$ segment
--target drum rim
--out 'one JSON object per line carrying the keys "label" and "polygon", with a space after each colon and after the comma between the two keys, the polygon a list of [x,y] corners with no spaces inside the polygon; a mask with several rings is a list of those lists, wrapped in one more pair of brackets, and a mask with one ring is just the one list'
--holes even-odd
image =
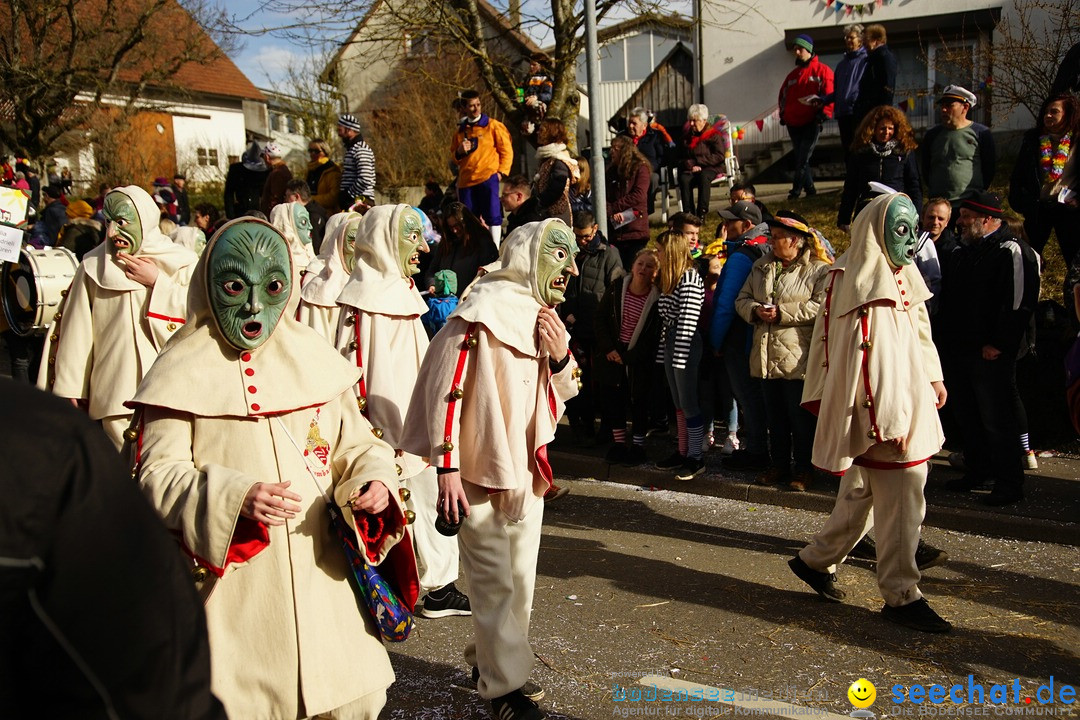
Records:
{"label": "drum rim", "polygon": [[42,257],[65,257],[72,265],[72,280],[80,264],[74,254],[69,249],[61,247],[42,248],[24,247],[20,250],[20,259],[18,263],[5,262],[0,273],[0,303],[6,321],[11,331],[22,337],[46,334],[48,328],[48,324],[38,324],[43,318],[45,305],[39,285],[35,282],[33,288],[33,298],[36,309],[33,323],[27,326],[25,322],[16,322],[7,300],[7,284],[10,280],[11,265],[22,266],[22,260],[25,256],[35,281],[43,270],[38,259]]}

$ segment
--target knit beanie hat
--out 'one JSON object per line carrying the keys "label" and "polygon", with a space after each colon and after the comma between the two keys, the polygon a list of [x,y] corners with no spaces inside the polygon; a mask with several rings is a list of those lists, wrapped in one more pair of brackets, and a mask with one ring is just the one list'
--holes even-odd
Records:
{"label": "knit beanie hat", "polygon": [[66,209],[66,214],[69,219],[90,219],[93,215],[93,209],[90,204],[83,200],[77,200],[69,203]]}
{"label": "knit beanie hat", "polygon": [[360,132],[361,130],[360,124],[358,120],[354,115],[346,113],[339,116],[337,124],[345,128]]}
{"label": "knit beanie hat", "polygon": [[813,55],[814,52],[814,42],[811,36],[807,34],[800,34],[794,39],[793,44],[794,46],[803,48]]}

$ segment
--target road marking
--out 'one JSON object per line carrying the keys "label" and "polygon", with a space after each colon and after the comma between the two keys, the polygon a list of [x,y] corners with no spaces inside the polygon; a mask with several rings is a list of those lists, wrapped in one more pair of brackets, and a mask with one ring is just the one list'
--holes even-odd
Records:
{"label": "road marking", "polygon": [[812,717],[818,720],[851,720],[850,716],[832,713],[823,709],[795,705],[775,700],[742,698],[744,694],[731,689],[719,688],[674,678],[656,675],[648,675],[639,679],[638,684],[679,693],[684,692],[688,695],[695,692],[705,698],[717,698],[715,702],[732,706],[742,711],[738,714],[767,714],[792,718]]}

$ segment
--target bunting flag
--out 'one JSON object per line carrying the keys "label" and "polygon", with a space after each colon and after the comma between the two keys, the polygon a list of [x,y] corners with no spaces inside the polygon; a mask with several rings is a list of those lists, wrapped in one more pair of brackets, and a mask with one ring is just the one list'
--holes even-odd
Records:
{"label": "bunting flag", "polygon": [[759,119],[755,121],[756,126],[759,131],[762,131],[764,126],[764,119]]}
{"label": "bunting flag", "polygon": [[862,2],[858,3],[841,0],[816,0],[824,3],[827,10],[831,9],[838,15],[850,16],[854,14],[861,16],[874,13],[875,8],[880,8],[887,4],[892,4],[895,0],[874,0],[871,2]]}

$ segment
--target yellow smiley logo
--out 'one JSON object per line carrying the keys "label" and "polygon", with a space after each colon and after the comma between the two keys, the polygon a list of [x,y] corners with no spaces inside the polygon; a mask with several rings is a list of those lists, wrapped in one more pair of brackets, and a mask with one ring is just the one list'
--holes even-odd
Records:
{"label": "yellow smiley logo", "polygon": [[874,702],[876,698],[876,689],[874,685],[864,678],[860,678],[851,684],[848,690],[848,698],[852,705],[857,708],[864,709],[870,707]]}

